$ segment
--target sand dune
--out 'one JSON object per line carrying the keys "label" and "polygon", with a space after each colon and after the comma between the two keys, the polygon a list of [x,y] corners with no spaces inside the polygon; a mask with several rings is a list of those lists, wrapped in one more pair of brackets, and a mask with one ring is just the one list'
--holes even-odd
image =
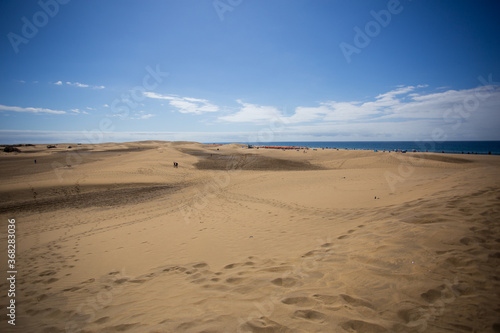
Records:
{"label": "sand dune", "polygon": [[[0,153],[0,165],[5,174],[0,193],[0,218],[16,218],[18,268],[16,328],[7,324],[4,316],[0,328],[4,332],[500,332],[500,204],[500,157],[486,156],[334,150],[287,151],[244,148],[239,144],[213,146],[190,142],[146,141],[120,144],[84,145],[66,144],[50,150],[43,146],[27,147],[19,154]],[[7,283],[2,278],[0,303],[7,305]],[[6,249],[6,237],[1,238],[0,247]],[[5,258],[0,266],[3,272],[7,271]]]}

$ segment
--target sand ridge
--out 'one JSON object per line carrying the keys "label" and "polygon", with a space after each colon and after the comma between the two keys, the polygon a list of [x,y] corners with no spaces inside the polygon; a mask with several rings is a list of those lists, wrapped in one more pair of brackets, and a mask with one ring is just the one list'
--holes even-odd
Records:
{"label": "sand ridge", "polygon": [[[469,156],[336,150],[292,151],[245,149],[243,145],[213,146],[189,142],[148,142],[82,146],[81,161],[68,167],[58,154],[67,158],[67,147],[58,152],[43,150],[29,154],[1,155],[0,160],[14,174],[1,185],[1,219],[17,218],[20,264],[18,326],[14,330],[2,322],[1,331],[60,332],[450,332],[498,332],[500,236],[500,201],[499,158],[495,156]],[[386,173],[399,177],[391,188]],[[64,164],[54,171],[53,161]],[[172,168],[175,160],[180,168]]]}

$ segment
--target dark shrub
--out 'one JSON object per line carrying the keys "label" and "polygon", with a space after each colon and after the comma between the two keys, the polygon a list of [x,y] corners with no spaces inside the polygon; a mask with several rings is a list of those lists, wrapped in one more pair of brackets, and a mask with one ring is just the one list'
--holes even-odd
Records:
{"label": "dark shrub", "polygon": [[21,152],[18,148],[10,146],[6,146],[3,151],[6,152]]}

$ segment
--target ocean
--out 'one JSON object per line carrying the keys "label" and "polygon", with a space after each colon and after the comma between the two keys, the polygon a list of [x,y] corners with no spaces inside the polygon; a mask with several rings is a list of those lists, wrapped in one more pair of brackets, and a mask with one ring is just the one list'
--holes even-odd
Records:
{"label": "ocean", "polygon": [[308,142],[238,142],[242,144],[286,146],[295,146],[315,148],[331,148],[361,150],[377,150],[381,151],[386,150],[405,149],[410,152],[414,150],[421,152],[427,152],[465,154],[487,154],[500,155],[500,141],[448,141],[444,142],[422,141],[342,141],[314,142],[310,141]]}

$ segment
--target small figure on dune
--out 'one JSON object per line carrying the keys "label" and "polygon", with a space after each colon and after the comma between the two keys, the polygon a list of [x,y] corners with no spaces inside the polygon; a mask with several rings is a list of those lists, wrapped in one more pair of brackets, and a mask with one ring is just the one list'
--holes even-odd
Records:
{"label": "small figure on dune", "polygon": [[35,158],[34,163],[35,165],[37,162]]}
{"label": "small figure on dune", "polygon": [[177,162],[173,162],[174,169],[175,168],[179,167],[178,166],[178,163]]}

